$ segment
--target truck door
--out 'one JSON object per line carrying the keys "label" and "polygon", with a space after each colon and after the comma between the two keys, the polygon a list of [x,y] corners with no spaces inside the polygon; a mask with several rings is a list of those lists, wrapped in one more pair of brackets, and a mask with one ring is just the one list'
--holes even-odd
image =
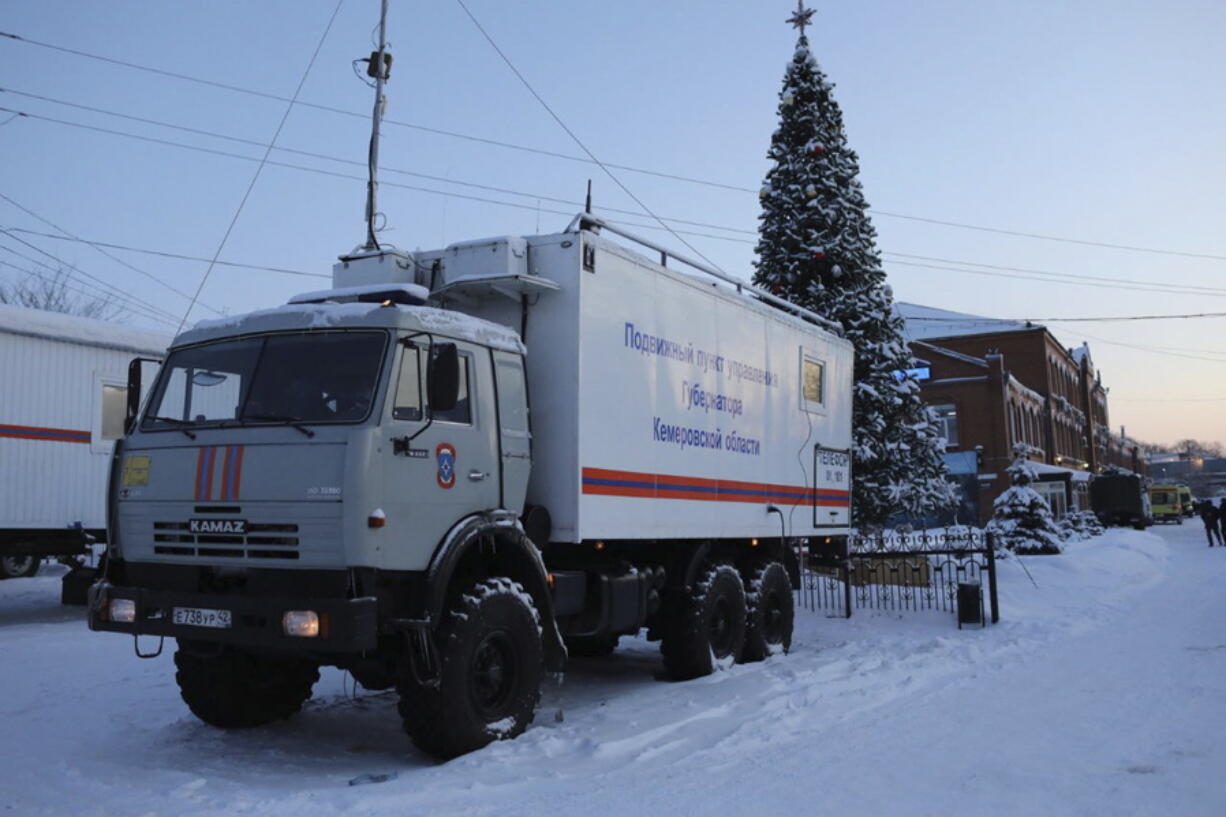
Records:
{"label": "truck door", "polygon": [[492,354],[496,379],[501,459],[502,495],[503,507],[521,513],[531,468],[531,451],[525,374],[523,360],[519,354],[495,350]]}
{"label": "truck door", "polygon": [[421,337],[415,347],[399,345],[400,360],[393,373],[391,417],[385,426],[383,503],[389,532],[395,531],[396,544],[382,558],[387,569],[419,569],[424,568],[437,544],[455,523],[470,514],[499,507],[500,486],[497,417],[492,366],[488,349],[457,341],[460,370],[459,400],[452,410],[432,411],[425,397],[427,345]]}

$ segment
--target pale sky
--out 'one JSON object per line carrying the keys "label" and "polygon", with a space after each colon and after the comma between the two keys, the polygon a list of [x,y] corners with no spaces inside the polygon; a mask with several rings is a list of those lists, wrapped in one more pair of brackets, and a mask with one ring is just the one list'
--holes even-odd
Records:
{"label": "pale sky", "polygon": [[[896,299],[994,317],[1051,318],[1226,312],[1226,167],[1220,159],[1226,123],[1226,5],[1217,0],[1106,0],[1030,3],[995,0],[843,0],[819,3],[810,45],[837,90]],[[749,278],[761,183],[782,73],[795,45],[788,0],[566,2],[464,0],[501,48],[572,130],[602,161],[727,185],[733,190],[617,169],[618,177],[658,215],[714,226],[675,225],[697,249],[729,273]],[[0,124],[0,193],[82,239],[211,258],[237,209],[259,162],[184,149],[188,145],[259,159],[285,113],[287,103],[197,84],[0,37],[0,106],[37,115]],[[0,31],[52,45],[285,97],[292,96],[336,5],[334,0],[176,2],[5,0]],[[409,250],[491,235],[555,232],[566,225],[580,201],[591,177],[597,208],[637,209],[596,166],[388,123],[380,164],[437,179],[384,171],[380,205],[389,227],[380,237]],[[570,155],[581,151],[515,78],[453,0],[392,0],[388,30],[395,61],[388,92],[390,120]],[[220,259],[327,275],[335,256],[362,242],[367,120],[295,106],[276,145],[336,157],[354,165],[274,150],[270,160],[328,172],[265,165]],[[1226,319],[1048,324],[1067,347],[1088,340],[1109,389],[1112,425],[1144,440],[1225,439]],[[13,235],[179,318],[200,281],[207,264],[110,250],[166,287],[83,245],[21,232],[0,237],[0,247],[55,265]],[[345,0],[299,98],[368,116],[373,94],[353,73],[350,61],[369,54],[378,0]],[[210,275],[191,320],[270,306],[327,280],[219,266]],[[0,227],[55,233],[46,224],[0,199]],[[1170,252],[1139,252],[940,225],[918,219]],[[68,103],[248,140],[245,144],[60,104]],[[517,207],[395,187],[393,183],[512,203]],[[642,215],[643,234],[685,250]],[[1001,267],[1107,279],[1080,283]],[[142,141],[63,123],[134,134],[178,145]],[[12,252],[0,250],[0,262],[39,269]],[[174,329],[133,313],[133,326]],[[0,266],[0,280],[20,276],[12,266]]]}

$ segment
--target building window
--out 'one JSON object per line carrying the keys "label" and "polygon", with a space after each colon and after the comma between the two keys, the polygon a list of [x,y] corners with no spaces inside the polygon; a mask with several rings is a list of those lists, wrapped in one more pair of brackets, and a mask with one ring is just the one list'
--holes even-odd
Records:
{"label": "building window", "polygon": [[951,447],[959,445],[956,404],[939,404],[930,407],[935,422],[940,430],[940,435],[946,440],[946,445]]}

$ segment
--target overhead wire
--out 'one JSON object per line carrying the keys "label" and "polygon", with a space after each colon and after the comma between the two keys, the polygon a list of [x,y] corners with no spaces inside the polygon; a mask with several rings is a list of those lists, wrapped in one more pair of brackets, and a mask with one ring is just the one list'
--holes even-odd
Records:
{"label": "overhead wire", "polygon": [[[190,255],[82,238],[56,235],[22,228],[8,227],[8,231],[63,241],[84,243],[89,245],[138,253],[179,260],[205,262],[210,260],[206,257]],[[328,274],[272,266],[217,260],[216,265],[251,270],[310,277],[329,278]]]}
{"label": "overhead wire", "polygon": [[[120,304],[134,312],[145,314],[160,320],[173,321],[175,316],[145,300],[125,293],[102,280],[51,256],[60,265],[55,267],[31,257],[1,243],[0,249],[30,264],[41,268],[58,277],[62,276],[63,283],[75,282],[81,286],[73,288],[84,294],[96,299],[106,300]],[[7,263],[11,268],[42,277],[42,274],[11,263]],[[28,245],[32,248],[38,250],[34,245]],[[79,289],[86,286],[90,289]]]}
{"label": "overhead wire", "polygon": [[[1225,296],[1226,289],[1054,272],[885,251],[884,262],[890,264],[1008,279],[1170,294]],[[21,115],[37,120],[212,155],[252,162],[260,160],[247,155],[41,115],[25,111],[16,111]],[[572,212],[540,207],[532,204],[511,202],[384,180],[384,186],[549,214],[571,216]],[[580,202],[523,191],[433,176],[393,167],[381,167],[391,173],[421,177],[455,185],[582,207]],[[363,182],[365,177],[271,159],[264,164],[278,167]],[[267,143],[115,113],[114,115],[227,140],[265,147]],[[354,165],[363,163],[313,152],[275,146],[275,150]],[[754,241],[690,230],[675,230],[679,234],[750,244]],[[664,220],[680,224],[698,224],[716,229],[733,231],[739,229],[672,217],[662,216]],[[655,225],[621,219],[609,219],[624,226],[654,230],[665,229]],[[900,258],[930,258],[964,266],[959,267],[902,260]],[[599,206],[600,212],[642,216],[647,214]],[[967,269],[971,265],[987,269]]]}
{"label": "overhead wire", "polygon": [[[0,88],[0,92],[108,116],[266,149],[269,143],[209,130],[182,125],[82,104],[8,88]],[[378,170],[454,185],[581,207],[584,203],[574,200],[438,176],[380,164]],[[323,153],[274,145],[273,149],[281,152],[366,168],[365,162]],[[665,221],[755,236],[755,231],[672,217],[664,216]],[[23,111],[18,114],[59,124],[90,127]],[[604,212],[635,216],[648,215],[642,212],[602,206]],[[723,240],[735,240],[722,236],[696,234]],[[124,132],[107,130],[108,133],[124,134]],[[191,147],[180,143],[170,143],[183,147]],[[141,138],[133,134],[125,134],[133,138]],[[746,239],[743,243],[755,243]]]}
{"label": "overhead wire", "polygon": [[[604,167],[736,192],[758,194],[755,188],[609,162],[597,163],[594,158],[580,156],[392,119],[383,119],[384,124],[570,161],[604,165]],[[1159,248],[1115,242],[1108,242],[987,226],[873,208],[868,211],[874,215],[942,226],[1047,241],[1126,251],[1219,261],[1226,261],[1226,255]],[[291,102],[290,97],[150,66],[25,37],[10,32],[0,31],[0,38],[166,77],[241,94],[282,102]],[[354,118],[369,119],[369,114],[297,99],[295,105]]]}
{"label": "overhead wire", "polygon": [[[158,277],[133,265],[128,262],[109,253],[104,249],[94,247],[95,251],[152,281],[185,299],[190,297],[187,293],[182,291]],[[76,238],[71,232],[53,222],[4,193],[0,191],[0,198],[19,210],[40,222],[68,236]],[[221,315],[220,311],[208,304],[201,304],[216,314]]]}
{"label": "overhead wire", "polygon": [[[137,303],[152,310],[170,315],[171,314],[147,301],[127,293],[119,287],[89,273],[32,243],[12,234],[6,230],[0,227],[0,233],[30,249],[50,259],[64,269],[74,272],[86,279],[97,282],[94,286],[107,296]],[[3,249],[31,263],[37,264],[51,270],[51,267],[28,257],[8,247],[0,245]]]}
{"label": "overhead wire", "polygon": [[284,127],[302,89],[343,4],[344,0],[337,0],[336,5],[303,73],[291,99],[288,103],[270,142],[232,218],[188,306],[183,315],[176,333],[181,330],[206,283],[238,220],[271,152],[272,148]]}
{"label": "overhead wire", "polygon": [[123,310],[128,310],[143,318],[169,326],[175,326],[174,320],[147,311],[140,307],[114,300],[108,302],[104,299],[99,300],[100,296],[96,293],[72,285],[64,281],[47,276],[34,270],[27,269],[0,259],[0,266],[8,267],[25,275],[35,277],[51,286],[62,287],[66,290],[88,297],[100,303]]}
{"label": "overhead wire", "polygon": [[721,268],[683,237],[658,216],[615,175],[610,168],[599,160],[596,156],[536,90],[472,13],[463,0],[455,0],[480,33],[520,82],[580,149],[637,205],[678,241],[712,267],[722,272]]}

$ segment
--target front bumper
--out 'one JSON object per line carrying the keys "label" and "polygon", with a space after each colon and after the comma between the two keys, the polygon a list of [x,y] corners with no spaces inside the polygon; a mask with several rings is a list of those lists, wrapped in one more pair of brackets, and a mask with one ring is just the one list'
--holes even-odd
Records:
{"label": "front bumper", "polygon": [[[376,647],[378,631],[376,599],[372,597],[352,599],[288,598],[253,598],[231,595],[216,595],[116,586],[105,580],[92,585],[89,592],[89,626],[91,630],[170,637],[300,652],[350,653],[371,650]],[[173,623],[173,610],[178,607],[231,611],[231,626],[226,628],[202,627]],[[313,637],[287,636],[282,629],[282,616],[289,610],[312,610],[319,614],[321,621],[320,635]],[[131,599],[136,605],[136,620],[130,623],[109,621],[108,613],[111,599]]]}

